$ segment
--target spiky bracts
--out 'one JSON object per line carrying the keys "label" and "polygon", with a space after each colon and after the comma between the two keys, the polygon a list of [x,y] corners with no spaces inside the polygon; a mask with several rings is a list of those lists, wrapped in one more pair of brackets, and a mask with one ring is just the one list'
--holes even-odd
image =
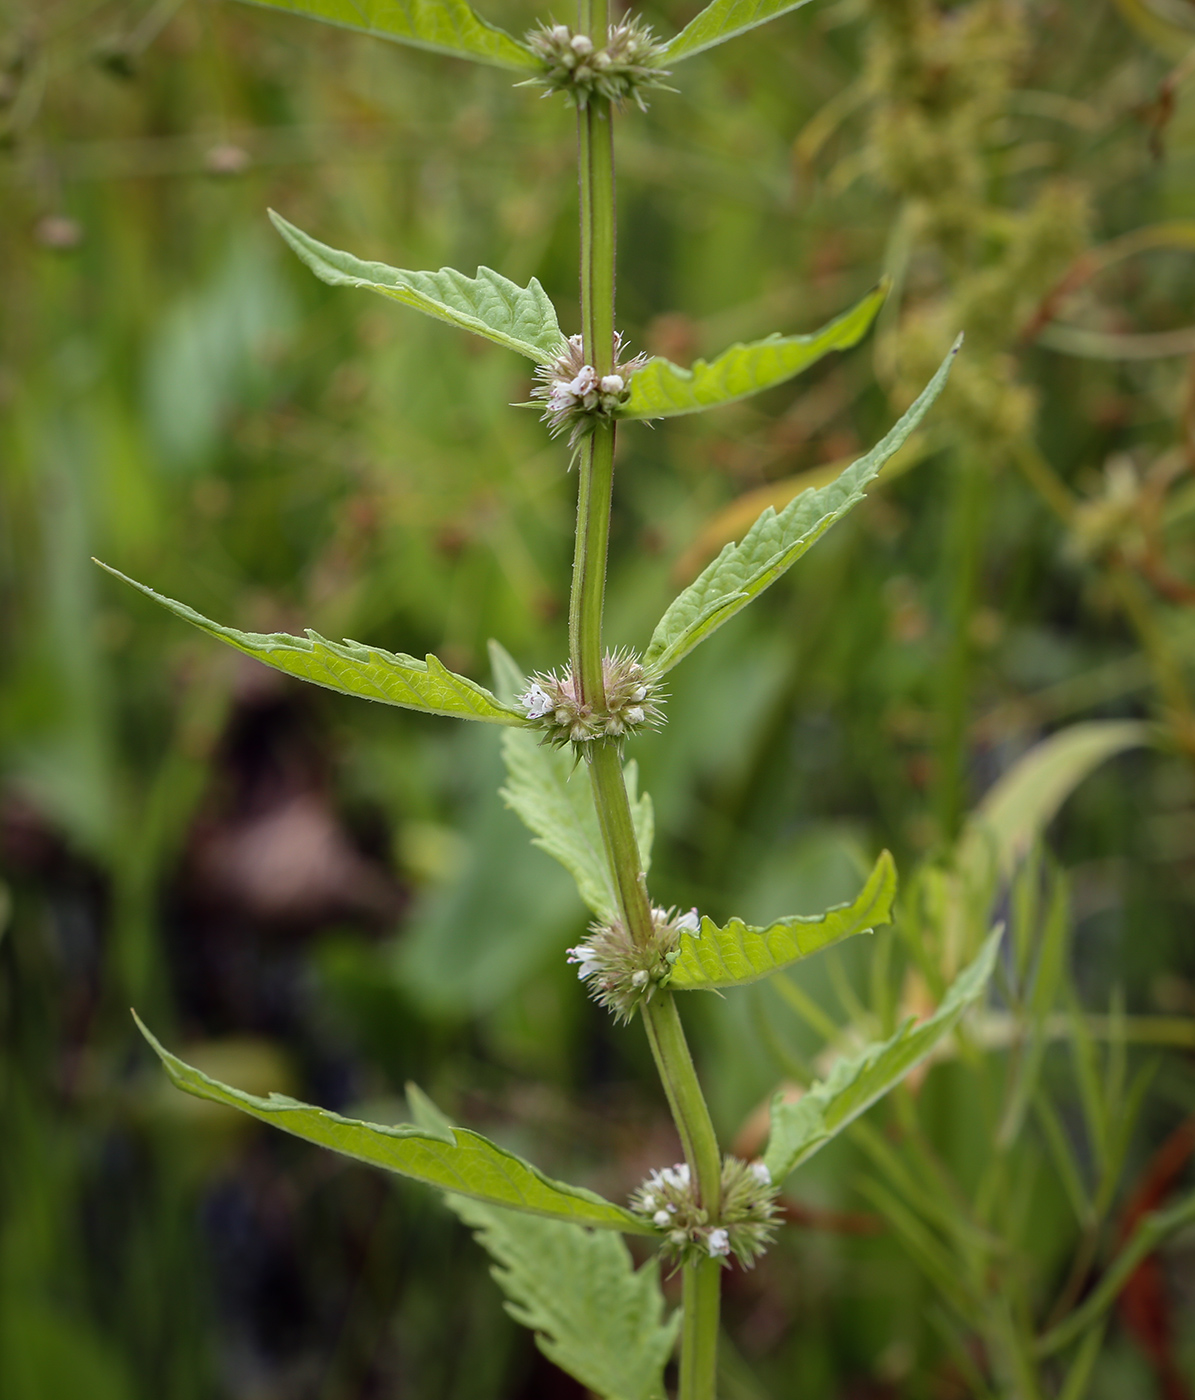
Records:
{"label": "spiky bracts", "polygon": [[662,721],[662,695],[634,654],[622,649],[606,654],[603,660],[603,685],[606,703],[601,711],[581,698],[570,665],[561,672],[537,673],[531,680],[527,690],[517,698],[528,719],[544,732],[544,742],[560,747],[570,743],[579,749],[589,741],[602,738],[620,739],[646,727],[658,726]]}
{"label": "spiky bracts", "polygon": [[652,931],[645,944],[637,944],[622,921],[593,924],[587,940],[568,951],[568,962],[578,964],[578,975],[594,999],[612,1012],[618,1021],[628,1022],[639,1004],[650,999],[656,989],[668,981],[675,961],[682,931],[696,932],[701,924],[695,909],[678,917],[675,909],[652,908]]}
{"label": "spiky bracts", "polygon": [[550,92],[563,91],[572,103],[583,110],[595,96],[618,106],[630,98],[645,111],[644,90],[664,87],[668,72],[659,66],[665,47],[657,43],[649,26],[634,18],[608,26],[606,47],[597,50],[588,35],[575,33],[564,24],[543,25],[527,34],[526,42],[543,66],[541,75],[531,81],[543,84]]}
{"label": "spiky bracts", "polygon": [[745,1269],[751,1267],[773,1239],[778,1221],[777,1191],[763,1162],[750,1163],[728,1155],[723,1160],[719,1219],[712,1223],[707,1212],[698,1202],[687,1164],[654,1171],[630,1199],[630,1209],[651,1222],[661,1237],[661,1254],[678,1266],[714,1257],[727,1264],[732,1254]]}
{"label": "spiky bracts", "polygon": [[585,362],[582,336],[576,335],[570,337],[550,364],[537,366],[535,374],[539,381],[532,390],[532,397],[546,401],[541,420],[547,423],[552,437],[568,431],[570,446],[574,447],[601,422],[611,423],[619,406],[628,399],[630,378],[647,360],[643,353],[622,362],[625,341],[620,333],[616,332],[614,342],[615,368],[607,375],[599,376],[593,366]]}

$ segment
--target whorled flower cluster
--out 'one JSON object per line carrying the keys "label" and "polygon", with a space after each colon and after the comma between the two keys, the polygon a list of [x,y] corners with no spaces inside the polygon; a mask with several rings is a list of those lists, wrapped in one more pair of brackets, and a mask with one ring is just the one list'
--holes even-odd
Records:
{"label": "whorled flower cluster", "polygon": [[654,1171],[630,1199],[631,1210],[650,1221],[662,1237],[661,1251],[666,1258],[679,1265],[713,1257],[726,1264],[732,1254],[745,1269],[751,1267],[773,1239],[778,1222],[777,1191],[763,1162],[750,1163],[728,1155],[723,1160],[719,1220],[711,1223],[708,1212],[698,1202],[687,1164]]}
{"label": "whorled flower cluster", "polygon": [[567,665],[559,677],[555,672],[535,674],[526,691],[516,698],[528,717],[544,734],[544,742],[560,747],[570,743],[577,747],[599,738],[621,738],[648,726],[658,726],[662,721],[662,695],[636,657],[627,650],[605,654],[603,662],[604,709],[597,709],[581,697],[571,667]]}
{"label": "whorled flower cluster", "polygon": [[628,1022],[640,1003],[650,1000],[656,988],[667,983],[676,960],[682,932],[698,933],[700,921],[696,908],[678,917],[676,909],[652,908],[652,932],[644,944],[637,943],[621,921],[593,924],[586,941],[568,950],[568,962],[578,964],[578,975],[594,999],[612,1012],[618,1021]]}
{"label": "whorled flower cluster", "polygon": [[599,421],[611,422],[618,408],[629,398],[631,377],[647,360],[643,353],[625,361],[620,360],[624,346],[623,336],[616,331],[614,341],[615,366],[611,373],[600,377],[593,366],[585,362],[582,336],[571,336],[552,362],[538,367],[534,373],[539,381],[532,390],[532,397],[546,401],[542,421],[548,423],[552,437],[569,430],[571,446],[575,448],[581,439],[593,431]]}
{"label": "whorled flower cluster", "polygon": [[575,33],[563,24],[544,25],[526,35],[526,42],[543,66],[541,75],[533,81],[545,85],[550,92],[563,91],[578,108],[585,108],[594,96],[618,105],[631,98],[645,111],[644,90],[664,87],[668,73],[658,65],[666,49],[655,41],[651,28],[635,18],[609,26],[606,46],[598,50],[587,34]]}

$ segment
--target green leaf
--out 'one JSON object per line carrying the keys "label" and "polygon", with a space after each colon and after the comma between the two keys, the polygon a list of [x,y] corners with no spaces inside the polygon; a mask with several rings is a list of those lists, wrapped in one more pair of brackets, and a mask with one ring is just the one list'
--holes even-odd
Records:
{"label": "green leaf", "polygon": [[827,1079],[814,1085],[797,1101],[785,1102],[781,1093],[773,1099],[771,1135],[764,1159],[777,1185],[896,1085],[906,1074],[929,1055],[941,1039],[952,1030],[970,1004],[981,996],[993,971],[1002,928],[992,931],[975,961],[958,976],[934,1015],[918,1024],[910,1017],[888,1041],[874,1043],[855,1057],[838,1059]]}
{"label": "green leaf", "polygon": [[888,292],[886,283],[869,294],[856,307],[813,334],[787,337],[773,336],[751,344],[732,346],[711,362],[698,359],[690,369],[682,369],[664,358],[652,358],[632,376],[629,401],[617,411],[620,419],[655,419],[692,413],[734,402],[772,387],[802,372],[831,351],[852,348],[868,330]]}
{"label": "green leaf", "polygon": [[316,241],[271,210],[270,218],[287,243],[321,280],[332,285],[365,288],[518,352],[543,365],[552,361],[565,342],[553,305],[536,278],[524,288],[488,268],[478,267],[475,279],[448,267],[434,273],[402,270],[380,263],[363,261]]}
{"label": "green leaf", "polygon": [[804,5],[809,0],[714,0],[666,45],[662,62],[674,62],[701,52]]}
{"label": "green leaf", "polygon": [[309,630],[303,638],[282,633],[268,634],[245,633],[216,624],[185,605],[164,596],[97,560],[101,567],[209,635],[286,674],[338,692],[424,712],[514,726],[527,725],[523,713],[501,703],[485,688],[446,669],[434,655],[428,655],[424,661],[346,640],[336,644]]}
{"label": "green leaf", "polygon": [[[611,921],[618,917],[618,900],[605,855],[587,772],[576,764],[569,751],[542,745],[533,731],[506,733],[502,748],[509,778],[500,795],[534,835],[534,843],[568,868],[586,905],[602,920]],[[649,869],[655,819],[649,794],[637,795],[637,764],[631,760],[623,770],[644,872]]]}
{"label": "green leaf", "polygon": [[536,68],[539,64],[529,50],[501,29],[478,16],[464,0],[246,0],[254,4],[364,32],[375,37],[510,69]]}
{"label": "green leaf", "polygon": [[1075,724],[1035,745],[988,792],[973,815],[960,842],[958,864],[963,871],[980,879],[990,858],[1000,878],[1007,878],[1072,792],[1096,768],[1115,755],[1150,742],[1149,726],[1134,721],[1092,721]]}
{"label": "green leaf", "polygon": [[160,1058],[171,1081],[182,1091],[238,1110],[293,1135],[368,1164],[441,1188],[518,1210],[602,1228],[649,1234],[653,1231],[629,1211],[579,1187],[551,1180],[529,1163],[466,1128],[451,1128],[441,1114],[433,1120],[421,1104],[424,1127],[407,1124],[389,1126],[361,1122],[276,1094],[264,1098],[239,1091],[204,1074],[167,1051],[133,1013],[140,1030]]}
{"label": "green leaf", "polygon": [[953,348],[923,393],[877,446],[845,470],[828,486],[803,492],[778,514],[768,506],[739,544],[729,544],[692,584],[673,601],[657,626],[643,659],[645,666],[662,675],[787,571],[827,530],[864,498],[864,489],[919,424],[945,384],[961,339]]}
{"label": "green leaf", "polygon": [[516,1320],[535,1332],[538,1347],[548,1359],[604,1400],[664,1400],[663,1368],[672,1352],[681,1315],[678,1309],[666,1321],[656,1259],[636,1271],[625,1243],[614,1234],[600,1234],[556,1221],[518,1218],[506,1211],[451,1196],[446,1200],[495,1261],[494,1277],[508,1298],[507,1309]]}
{"label": "green leaf", "polygon": [[764,927],[749,926],[734,918],[723,928],[703,917],[700,934],[682,933],[679,956],[668,984],[670,990],[700,990],[741,985],[764,978],[847,937],[871,931],[875,925],[889,923],[898,883],[892,856],[884,850],[855,901],[834,907],[817,916],[789,916]]}

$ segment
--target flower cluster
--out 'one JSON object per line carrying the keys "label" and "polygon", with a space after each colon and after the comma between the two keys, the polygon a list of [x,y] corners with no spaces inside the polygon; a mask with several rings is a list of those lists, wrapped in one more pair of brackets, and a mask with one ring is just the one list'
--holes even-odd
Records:
{"label": "flower cluster", "polygon": [[750,1163],[727,1155],[723,1161],[719,1220],[711,1223],[708,1212],[699,1204],[686,1163],[653,1172],[631,1198],[631,1209],[651,1222],[663,1236],[662,1253],[677,1265],[714,1257],[726,1262],[731,1254],[747,1269],[765,1250],[774,1236],[778,1217],[777,1194],[766,1166],[761,1162]]}
{"label": "flower cluster", "polygon": [[587,983],[590,995],[623,1022],[629,1021],[638,1005],[650,999],[656,988],[668,982],[677,957],[681,932],[698,933],[701,924],[696,908],[678,917],[675,909],[652,908],[652,932],[644,944],[637,944],[621,921],[594,924],[586,941],[568,950],[568,962],[578,964],[578,978]]}
{"label": "flower cluster", "polygon": [[614,347],[615,367],[611,373],[600,377],[592,365],[585,363],[582,336],[571,336],[553,362],[536,368],[536,376],[541,381],[532,389],[532,397],[546,401],[542,420],[548,423],[553,437],[570,429],[570,445],[575,447],[582,438],[593,431],[598,421],[610,421],[619,407],[629,398],[629,379],[647,360],[643,353],[623,362],[619,362],[623,349],[623,336],[616,332]]}
{"label": "flower cluster", "polygon": [[524,693],[516,698],[528,717],[544,731],[544,741],[558,747],[569,743],[579,746],[598,738],[621,738],[646,726],[660,725],[662,718],[662,697],[639,661],[630,652],[620,650],[605,655],[603,662],[604,709],[598,710],[581,697],[570,665],[559,676],[555,673],[536,673]]}
{"label": "flower cluster", "polygon": [[644,89],[667,86],[662,80],[669,74],[658,66],[665,47],[656,43],[650,28],[637,19],[622,21],[609,27],[606,47],[598,50],[587,35],[573,32],[563,24],[543,25],[527,35],[527,44],[543,65],[542,75],[535,80],[548,88],[549,92],[563,91],[578,108],[585,108],[591,99],[597,97],[617,105],[631,98],[645,111]]}

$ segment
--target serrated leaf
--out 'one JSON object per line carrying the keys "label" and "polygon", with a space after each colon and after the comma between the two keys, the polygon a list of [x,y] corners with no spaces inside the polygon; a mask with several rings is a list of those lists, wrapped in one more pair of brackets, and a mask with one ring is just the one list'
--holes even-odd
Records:
{"label": "serrated leaf", "polygon": [[651,1234],[651,1229],[630,1212],[582,1188],[552,1180],[529,1163],[471,1130],[449,1127],[444,1119],[421,1126],[406,1124],[391,1126],[362,1122],[277,1094],[264,1098],[239,1091],[202,1073],[165,1049],[134,1014],[137,1025],[162,1062],[171,1081],[184,1092],[232,1108],[300,1138],[377,1167],[444,1189],[513,1209],[600,1228]]}
{"label": "serrated leaf", "polygon": [[344,694],[429,713],[520,727],[528,723],[521,712],[502,704],[484,687],[447,669],[433,654],[424,661],[350,641],[332,642],[309,629],[305,635],[245,633],[216,624],[184,604],[168,598],[97,560],[101,567],[209,635],[286,674]]}
{"label": "serrated leaf", "polygon": [[553,305],[536,278],[524,288],[488,268],[479,266],[473,279],[450,267],[434,272],[407,271],[376,262],[366,262],[316,241],[271,210],[270,218],[286,242],[319,278],[330,285],[364,288],[518,352],[543,365],[552,361],[564,342]]}
{"label": "serrated leaf", "polygon": [[244,0],[249,3],[364,32],[375,37],[509,69],[519,70],[539,67],[532,53],[506,32],[477,15],[465,0]]}
{"label": "serrated leaf", "polygon": [[763,512],[739,544],[728,544],[702,574],[672,602],[657,626],[643,658],[644,666],[662,675],[787,571],[826,531],[864,498],[865,488],[913,432],[945,385],[959,340],[924,391],[879,444],[827,486],[803,492],[778,514],[770,507]]}
{"label": "serrated leaf", "polygon": [[839,1059],[826,1079],[814,1085],[798,1100],[786,1103],[781,1093],[773,1101],[771,1134],[764,1160],[775,1182],[779,1183],[895,1086],[906,1074],[929,1055],[941,1039],[952,1030],[968,1007],[982,995],[994,968],[1002,929],[992,931],[978,956],[955,980],[934,1015],[918,1024],[910,1017],[888,1041],[873,1043],[857,1056]]}
{"label": "serrated leaf", "polygon": [[663,358],[651,358],[631,379],[629,401],[617,411],[620,419],[654,419],[690,414],[737,401],[763,391],[792,378],[834,350],[852,348],[868,330],[887,294],[887,285],[882,285],[843,315],[813,334],[785,337],[775,335],[754,343],[734,345],[711,362],[698,359],[690,369],[683,369]]}
{"label": "serrated leaf", "polygon": [[662,62],[674,62],[713,47],[804,5],[809,0],[714,0],[666,45]]}
{"label": "serrated leaf", "polygon": [[681,1315],[678,1309],[666,1321],[656,1259],[635,1270],[628,1248],[615,1234],[599,1233],[555,1221],[513,1217],[512,1213],[453,1196],[446,1202],[475,1233],[477,1239],[495,1261],[493,1276],[508,1298],[507,1309],[518,1322],[535,1332],[538,1348],[552,1362],[604,1400],[664,1400],[663,1369],[672,1352]]}
{"label": "serrated leaf", "polygon": [[876,925],[889,923],[897,888],[896,870],[890,853],[882,852],[856,901],[831,908],[821,915],[787,917],[764,927],[750,926],[735,918],[720,928],[709,917],[703,918],[699,935],[682,933],[679,954],[668,984],[670,990],[696,990],[729,987],[757,981],[850,936],[871,931]]}
{"label": "serrated leaf", "polygon": [[[500,795],[536,837],[533,843],[568,868],[586,905],[602,920],[611,921],[618,917],[618,898],[606,859],[587,773],[583,766],[576,765],[570,751],[542,745],[535,731],[511,732],[504,736],[502,748],[509,778]],[[638,765],[632,760],[625,765],[624,773],[643,871],[649,870],[654,828],[654,815],[649,794],[637,795]]]}

